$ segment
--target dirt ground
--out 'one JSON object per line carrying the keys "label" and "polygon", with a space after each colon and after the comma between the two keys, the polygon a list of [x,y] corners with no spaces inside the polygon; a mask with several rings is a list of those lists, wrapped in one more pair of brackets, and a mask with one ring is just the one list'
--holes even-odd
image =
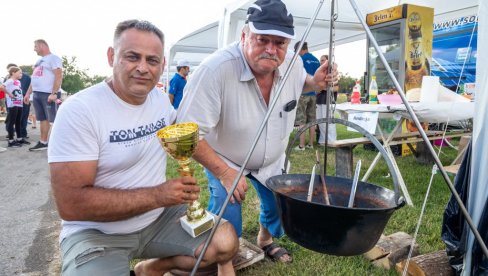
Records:
{"label": "dirt ground", "polygon": [[[57,213],[50,187],[50,179],[47,160],[47,151],[31,152],[27,149],[31,146],[24,146],[20,148],[10,148],[0,153],[0,225],[0,275],[60,275],[60,262],[58,242],[58,238],[60,227],[60,219]],[[4,117],[0,117],[0,147],[7,148],[5,125],[3,121]],[[29,141],[34,145],[39,140],[39,124],[35,130],[28,125]]]}

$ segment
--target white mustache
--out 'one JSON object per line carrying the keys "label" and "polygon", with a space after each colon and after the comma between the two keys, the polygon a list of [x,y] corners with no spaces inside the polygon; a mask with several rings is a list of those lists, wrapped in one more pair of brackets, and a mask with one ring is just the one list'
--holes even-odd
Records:
{"label": "white mustache", "polygon": [[277,62],[278,62],[282,61],[277,57],[279,56],[266,54],[261,54],[259,57],[259,59],[269,59],[273,60]]}

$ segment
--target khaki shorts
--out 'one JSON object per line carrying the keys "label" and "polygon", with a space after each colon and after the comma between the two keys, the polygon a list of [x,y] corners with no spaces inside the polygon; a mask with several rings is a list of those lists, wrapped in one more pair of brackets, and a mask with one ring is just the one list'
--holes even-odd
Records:
{"label": "khaki shorts", "polygon": [[316,96],[301,96],[299,99],[297,112],[295,121],[295,125],[300,125],[298,126],[304,125],[307,123],[312,122],[316,120]]}
{"label": "khaki shorts", "polygon": [[185,215],[186,205],[179,205],[177,206],[165,208],[164,212],[157,220],[142,230],[128,234],[105,234],[97,230],[89,229],[74,233],[63,240],[61,244],[61,251],[63,260],[62,271],[62,275],[129,275],[129,261],[134,258],[140,258],[144,259],[153,258],[163,258],[180,255],[195,256],[195,252],[198,247],[203,244],[210,233],[210,230],[194,239],[182,229],[179,218]]}

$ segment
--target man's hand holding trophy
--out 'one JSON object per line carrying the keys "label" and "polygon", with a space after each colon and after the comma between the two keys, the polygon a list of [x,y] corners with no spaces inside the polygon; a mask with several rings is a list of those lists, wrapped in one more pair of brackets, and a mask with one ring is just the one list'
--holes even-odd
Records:
{"label": "man's hand holding trophy", "polygon": [[[191,161],[191,157],[198,143],[199,137],[198,125],[195,123],[188,122],[171,125],[163,128],[157,132],[158,139],[166,152],[179,163],[178,173],[182,176],[193,176],[193,170],[189,166]],[[193,201],[188,207],[186,214],[180,220],[182,226],[192,237],[196,237],[212,228],[214,224],[214,216],[203,208],[198,201]]]}

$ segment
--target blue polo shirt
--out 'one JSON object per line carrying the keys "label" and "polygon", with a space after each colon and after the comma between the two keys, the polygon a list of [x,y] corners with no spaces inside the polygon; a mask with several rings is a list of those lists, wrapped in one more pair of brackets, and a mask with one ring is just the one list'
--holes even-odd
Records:
{"label": "blue polo shirt", "polygon": [[185,78],[183,78],[180,74],[176,73],[172,79],[170,80],[170,84],[169,93],[173,95],[174,96],[173,105],[174,108],[177,109],[183,97],[183,91],[185,86],[187,82]]}
{"label": "blue polo shirt", "polygon": [[[320,63],[319,60],[310,53],[305,53],[305,54],[301,56],[304,66],[305,69],[308,74],[313,76],[318,68],[320,67]],[[316,95],[315,91],[309,91],[311,92],[304,93],[301,95],[306,96],[314,96]]]}

